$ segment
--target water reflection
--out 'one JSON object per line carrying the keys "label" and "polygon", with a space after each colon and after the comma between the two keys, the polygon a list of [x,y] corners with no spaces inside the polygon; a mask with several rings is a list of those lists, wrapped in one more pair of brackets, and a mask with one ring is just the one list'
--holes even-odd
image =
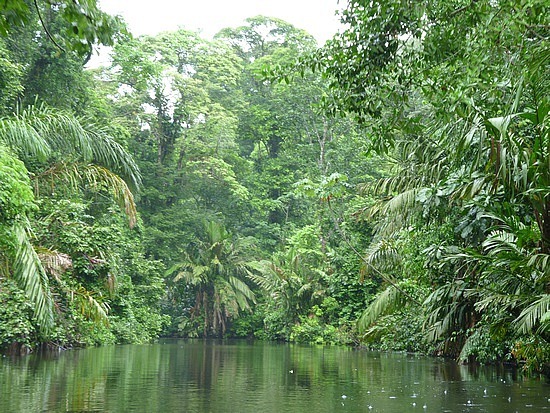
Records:
{"label": "water reflection", "polygon": [[462,366],[452,362],[404,354],[372,353],[345,348],[313,347],[264,343],[206,341],[187,341],[179,340],[150,345],[115,346],[67,352],[54,355],[34,355],[17,359],[1,359],[0,364],[0,412],[291,412],[401,412],[411,410],[437,412],[503,412],[542,411],[550,409],[550,386],[542,381],[518,378],[514,370],[503,368]]}

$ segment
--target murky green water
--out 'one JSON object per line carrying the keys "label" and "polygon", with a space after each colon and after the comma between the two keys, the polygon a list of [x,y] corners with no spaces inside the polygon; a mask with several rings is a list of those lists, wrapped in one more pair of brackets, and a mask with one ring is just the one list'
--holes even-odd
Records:
{"label": "murky green water", "polygon": [[334,347],[313,347],[264,343],[197,341],[180,340],[150,345],[115,346],[63,352],[54,356],[33,355],[16,359],[0,358],[0,412],[252,412],[256,413],[273,412],[409,412],[537,412],[550,410],[550,385],[543,381],[520,379],[513,371],[493,368],[470,368],[446,361],[401,354],[374,353]]}

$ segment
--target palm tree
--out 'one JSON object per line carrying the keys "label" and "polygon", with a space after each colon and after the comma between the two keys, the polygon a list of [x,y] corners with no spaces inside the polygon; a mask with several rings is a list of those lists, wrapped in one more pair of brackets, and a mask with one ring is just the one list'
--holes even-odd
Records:
{"label": "palm tree", "polygon": [[325,273],[321,270],[322,264],[317,251],[293,245],[282,251],[274,254],[270,260],[255,261],[250,264],[252,271],[248,277],[262,290],[265,300],[265,307],[266,314],[271,314],[263,320],[269,333],[276,333],[272,338],[283,339],[288,339],[292,326],[299,322],[301,316],[311,315],[311,310],[314,305],[320,305],[326,296]]}
{"label": "palm tree", "polygon": [[[511,334],[533,334],[548,340],[550,336],[550,191],[550,54],[546,48],[533,54],[524,74],[516,82],[515,92],[504,115],[499,117],[488,116],[472,105],[460,119],[428,122],[422,133],[408,135],[396,144],[394,155],[398,160],[396,173],[392,177],[380,181],[373,192],[383,197],[373,212],[380,222],[376,240],[387,240],[403,228],[420,228],[424,225],[438,225],[451,217],[456,223],[456,244],[439,248],[438,265],[434,272],[445,273],[424,302],[425,328],[428,337],[457,356],[485,316],[490,315],[492,324],[508,329]],[[391,285],[366,311],[360,324],[367,329],[379,317],[407,300]]]}
{"label": "palm tree", "polygon": [[[132,227],[136,221],[136,210],[131,188],[137,190],[141,182],[139,170],[132,158],[120,144],[116,142],[106,129],[84,119],[79,119],[70,114],[42,106],[33,106],[20,110],[11,117],[0,119],[0,147],[9,148],[21,160],[32,166],[35,197],[39,197],[46,184],[50,191],[53,186],[61,184],[76,190],[82,185],[93,190],[108,189],[126,212]],[[36,319],[42,329],[47,330],[53,325],[53,300],[49,291],[48,278],[39,256],[31,243],[32,229],[26,214],[32,208],[22,209],[12,219],[1,222],[13,241],[5,243],[0,255],[1,262],[0,269],[2,276],[11,276],[15,279],[34,305]],[[87,300],[94,305],[98,303]]]}
{"label": "palm tree", "polygon": [[214,221],[206,221],[204,225],[204,235],[191,244],[180,261],[167,271],[167,275],[174,276],[174,282],[183,281],[195,293],[195,303],[191,310],[191,318],[203,317],[203,336],[213,335],[218,336],[223,335],[226,331],[228,320],[237,316],[241,311],[250,309],[251,304],[255,302],[255,295],[244,279],[249,275],[248,263],[244,249],[247,240],[233,238],[223,225]]}

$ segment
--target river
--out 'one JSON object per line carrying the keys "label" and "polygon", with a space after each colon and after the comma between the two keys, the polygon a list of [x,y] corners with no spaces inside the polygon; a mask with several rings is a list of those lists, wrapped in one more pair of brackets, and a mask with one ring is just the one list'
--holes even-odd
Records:
{"label": "river", "polygon": [[277,412],[385,412],[389,413],[440,412],[531,412],[550,411],[550,385],[543,380],[524,378],[512,369],[462,366],[450,361],[400,353],[380,353],[337,347],[327,347],[239,341],[167,340],[156,344],[111,346],[45,354],[34,354],[19,358],[4,357],[0,359],[0,412],[198,412],[264,413]]}

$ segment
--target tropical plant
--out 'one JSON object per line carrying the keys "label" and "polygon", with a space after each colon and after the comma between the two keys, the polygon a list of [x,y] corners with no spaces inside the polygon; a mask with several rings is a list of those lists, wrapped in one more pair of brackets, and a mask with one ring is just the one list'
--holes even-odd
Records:
{"label": "tropical plant", "polygon": [[0,274],[3,278],[12,276],[27,295],[34,303],[34,314],[39,324],[46,330],[53,326],[53,307],[52,298],[49,290],[46,276],[37,254],[30,243],[28,235],[29,224],[28,216],[36,206],[27,170],[22,162],[15,157],[10,150],[0,143],[0,204],[1,208],[0,219],[0,263]]}
{"label": "tropical plant", "polygon": [[202,333],[203,337],[212,336],[223,336],[230,320],[238,316],[241,311],[249,311],[255,300],[255,295],[246,281],[249,272],[246,248],[251,246],[250,240],[233,238],[223,225],[214,221],[205,221],[203,236],[190,245],[181,260],[167,271],[167,275],[173,276],[174,284],[183,281],[188,289],[195,295],[194,303],[188,314],[190,320],[198,318],[202,319]]}
{"label": "tropical plant", "polygon": [[[441,352],[459,357],[461,350],[488,331],[496,337],[510,339],[516,334],[536,334],[542,343],[547,340],[548,246],[549,170],[548,157],[549,63],[547,18],[538,14],[543,2],[480,1],[459,5],[436,1],[421,5],[405,1],[367,3],[352,0],[343,17],[351,25],[325,49],[313,64],[321,67],[326,63],[326,74],[334,81],[340,109],[352,111],[376,133],[370,134],[373,149],[389,156],[395,167],[390,176],[369,187],[369,194],[380,199],[370,215],[379,223],[375,242],[387,243],[401,231],[424,234],[430,226],[454,226],[454,234],[422,251],[427,271],[418,281],[433,288],[423,304],[425,334],[438,345]],[[393,284],[375,300],[362,319],[365,328],[405,299]]]}
{"label": "tropical plant", "polygon": [[[32,174],[36,197],[40,197],[46,188],[48,193],[54,192],[59,184],[64,182],[63,189],[70,188],[74,192],[79,191],[83,184],[93,191],[111,191],[128,215],[131,227],[135,224],[137,215],[130,185],[134,188],[138,188],[140,184],[139,170],[126,150],[110,136],[105,129],[78,119],[69,114],[43,106],[24,108],[11,117],[0,119],[0,142],[12,148],[19,158],[27,163]],[[8,257],[12,254],[13,258],[4,265],[5,273],[11,275],[25,292],[34,305],[36,317],[41,327],[47,330],[53,326],[53,304],[49,289],[47,276],[39,255],[31,244],[32,225],[28,219],[30,209],[18,208],[16,212],[11,212],[11,248],[5,250]],[[88,297],[85,302],[90,304],[90,314],[105,314],[104,309],[88,294],[76,294],[77,297]],[[127,179],[128,184],[115,173],[118,172]],[[27,170],[21,169],[19,175]]]}
{"label": "tropical plant", "polygon": [[300,317],[309,317],[312,313],[312,308],[317,305],[321,305],[327,294],[327,276],[323,269],[323,258],[317,230],[314,226],[307,226],[294,233],[287,241],[288,245],[285,250],[275,254],[268,260],[255,261],[250,265],[254,270],[249,276],[260,288],[264,297],[264,303],[266,316],[264,322],[267,335],[273,338],[282,339],[289,339],[292,326],[300,321]]}

